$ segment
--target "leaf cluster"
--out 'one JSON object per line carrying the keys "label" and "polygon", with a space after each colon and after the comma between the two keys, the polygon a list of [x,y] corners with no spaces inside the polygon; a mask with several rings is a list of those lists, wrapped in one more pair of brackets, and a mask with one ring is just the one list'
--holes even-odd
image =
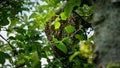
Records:
{"label": "leaf cluster", "polygon": [[[1,40],[0,41],[0,64],[2,64],[2,67],[14,67],[18,68],[22,67],[31,68],[44,68],[42,67],[49,68],[54,68],[52,67],[59,68],[69,67],[82,68],[93,68],[93,64],[88,61],[90,61],[88,55],[86,56],[88,57],[80,56],[82,55],[80,54],[85,55],[88,53],[82,54],[84,53],[78,49],[83,47],[79,47],[79,42],[83,40],[85,40],[89,42],[93,41],[93,36],[88,37],[88,35],[92,30],[91,26],[87,26],[87,28],[85,23],[92,19],[93,9],[93,7],[86,4],[83,4],[81,0],[68,0],[70,1],[64,0],[43,0],[39,1],[23,0],[6,0],[4,1],[0,1],[0,25],[1,31],[5,28],[6,33],[7,31],[7,38],[9,39],[5,39],[1,34],[1,37],[8,43],[6,43]],[[47,39],[49,38],[45,33],[46,24],[47,24],[49,20],[51,20],[51,24],[49,24],[54,30],[59,32],[59,30],[65,34],[62,34],[61,39],[60,39],[56,37],[55,36],[53,31],[53,35],[49,36],[53,38],[51,40]],[[74,19],[74,18],[78,18],[77,17],[73,17],[73,21],[74,20],[76,20],[77,25],[66,25],[63,29],[62,27],[69,19],[74,11],[79,17],[79,19]],[[60,14],[56,14],[56,12],[64,2],[68,2],[67,3]],[[45,61],[42,61],[43,58],[46,59],[46,63],[44,66],[43,63]],[[6,60],[7,59],[10,64],[6,65],[5,66]],[[55,52],[57,53],[58,57],[56,57]],[[73,9],[77,6],[79,8],[75,9]],[[62,24],[61,21],[66,21]],[[3,27],[7,25],[7,28]],[[52,18],[54,19],[52,21],[51,18]],[[84,47],[88,48],[87,46]],[[55,17],[57,18],[53,18],[53,17]],[[46,30],[49,31],[51,30]],[[55,48],[52,47],[54,46]]]}

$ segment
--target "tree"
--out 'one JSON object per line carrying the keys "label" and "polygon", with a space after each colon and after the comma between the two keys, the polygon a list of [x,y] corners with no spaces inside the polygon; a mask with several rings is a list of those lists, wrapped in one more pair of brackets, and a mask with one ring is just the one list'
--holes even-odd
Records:
{"label": "tree", "polygon": [[[84,14],[83,14],[83,16],[80,15],[79,12],[82,12],[82,11],[79,11],[80,9],[83,9],[79,7],[81,5],[83,6],[83,8],[88,8],[89,10],[85,10],[86,11],[90,12],[91,10],[87,5],[83,5],[84,3],[81,4],[81,0],[69,1],[67,3],[65,3],[65,6],[63,6],[58,10],[62,12],[56,12],[55,15],[46,23],[46,28],[45,31],[47,36],[49,44],[51,45],[54,55],[54,57],[55,59],[54,60],[58,59],[59,58],[61,63],[62,63],[62,67],[68,67],[69,68],[69,67],[73,67],[76,66],[76,67],[84,67],[84,65],[81,64],[80,63],[76,64],[77,63],[77,61],[69,62],[70,55],[72,55],[72,53],[71,54],[68,53],[71,52],[71,50],[75,50],[75,49],[73,49],[75,46],[73,46],[78,44],[80,40],[87,40],[88,39],[86,34],[84,34],[86,31],[85,30],[91,27],[90,23],[88,23],[87,19],[88,19],[88,17],[90,17],[91,16],[91,14],[88,14],[88,17],[86,16],[86,20],[85,21]],[[77,58],[76,60],[78,60],[81,61],[82,63],[84,63],[83,61],[87,61],[87,59],[84,59],[85,57],[81,57],[80,59]],[[80,37],[81,35],[83,38]],[[83,13],[84,13],[84,10],[83,10]],[[79,12],[77,12],[78,10]],[[86,12],[85,14],[87,14]],[[64,13],[63,10],[64,10]],[[61,9],[61,8],[63,8]],[[76,53],[78,53],[76,52]],[[69,8],[69,9],[68,9]],[[59,26],[58,26],[59,25]],[[79,37],[78,37],[79,36]],[[73,52],[74,53],[74,52]],[[74,55],[74,54],[73,54]],[[85,63],[86,63],[86,62]]]}
{"label": "tree", "polygon": [[98,0],[96,1],[94,6],[95,6],[94,22],[93,24],[95,32],[95,47],[96,45],[95,49],[96,57],[94,61],[96,65],[96,68],[120,68],[120,53],[119,55],[120,49],[119,50],[120,46],[120,35],[119,37],[120,31],[120,21],[119,16],[120,18],[119,10],[120,12],[119,4],[120,4],[119,0]]}
{"label": "tree", "polygon": [[[93,16],[93,6],[88,1],[84,0],[68,0],[70,1],[64,0],[46,0],[36,1],[32,2],[31,0],[24,0],[18,1],[14,0],[8,1],[10,0],[6,0],[4,1],[0,1],[0,2],[3,7],[0,6],[5,11],[1,10],[0,12],[1,16],[0,22],[1,28],[1,32],[4,27],[7,32],[8,39],[5,39],[1,34],[0,37],[3,38],[6,42],[7,40],[7,44],[4,44],[3,41],[0,41],[1,45],[0,50],[0,62],[2,65],[2,67],[6,67],[8,65],[5,65],[5,60],[8,59],[10,63],[10,67],[14,67],[18,68],[22,67],[35,68],[41,68],[42,64],[41,59],[46,57],[48,64],[44,65],[47,68],[60,67],[67,68],[65,67],[88,68],[93,68],[92,59],[93,55],[93,51],[91,43],[92,39],[93,41],[93,36],[88,37],[88,35],[91,31],[89,30],[92,30],[91,24],[89,23]],[[5,28],[6,25],[8,25],[8,28]],[[52,59],[49,57],[53,57]],[[12,6],[15,5],[17,6]]]}

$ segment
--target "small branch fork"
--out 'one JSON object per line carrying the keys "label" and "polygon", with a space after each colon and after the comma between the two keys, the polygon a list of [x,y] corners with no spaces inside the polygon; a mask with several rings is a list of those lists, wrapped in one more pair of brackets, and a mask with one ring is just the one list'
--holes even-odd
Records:
{"label": "small branch fork", "polygon": [[16,55],[18,54],[15,48],[16,47],[13,47],[7,39],[5,39],[0,33],[0,37],[8,43],[12,50],[15,56]]}

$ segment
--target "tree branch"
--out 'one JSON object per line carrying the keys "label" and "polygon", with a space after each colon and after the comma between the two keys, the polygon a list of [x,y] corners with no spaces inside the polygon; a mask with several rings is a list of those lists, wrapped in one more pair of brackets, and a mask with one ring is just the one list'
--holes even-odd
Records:
{"label": "tree branch", "polygon": [[7,42],[13,51],[14,55],[17,55],[18,54],[15,48],[16,47],[13,47],[7,39],[5,39],[0,33],[0,37]]}
{"label": "tree branch", "polygon": [[0,33],[0,37],[7,42],[12,49],[14,48],[9,42],[7,39],[5,39]]}

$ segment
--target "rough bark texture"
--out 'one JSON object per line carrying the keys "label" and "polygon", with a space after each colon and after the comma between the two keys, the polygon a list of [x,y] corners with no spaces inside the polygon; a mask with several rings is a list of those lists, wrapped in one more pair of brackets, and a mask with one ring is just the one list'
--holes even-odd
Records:
{"label": "rough bark texture", "polygon": [[95,8],[94,21],[93,25],[95,32],[95,45],[96,45],[95,49],[96,57],[94,61],[96,65],[96,68],[120,68],[120,0],[97,0],[95,3]]}

